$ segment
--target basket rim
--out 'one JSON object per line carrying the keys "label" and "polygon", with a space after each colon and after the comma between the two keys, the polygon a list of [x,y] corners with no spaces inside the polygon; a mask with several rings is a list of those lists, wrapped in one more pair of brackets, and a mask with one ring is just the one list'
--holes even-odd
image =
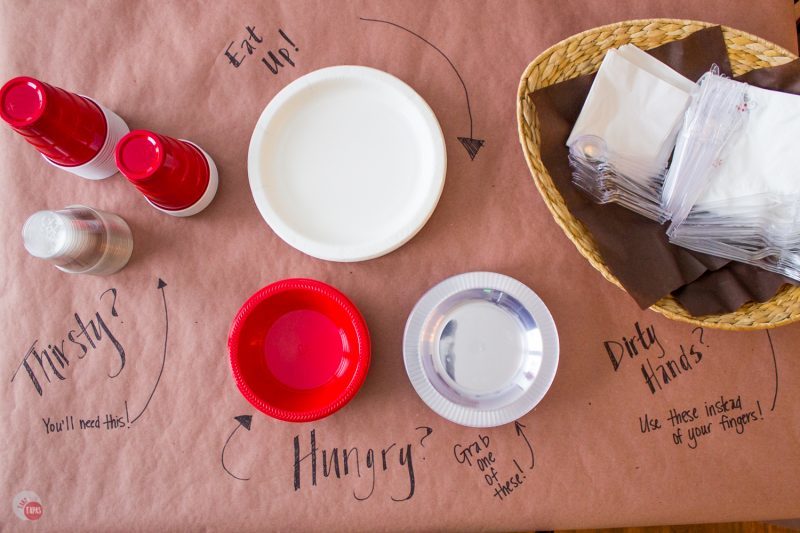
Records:
{"label": "basket rim", "polygon": [[[533,156],[526,143],[527,137],[525,131],[527,125],[524,114],[529,92],[527,82],[532,72],[543,60],[570,43],[600,31],[640,25],[645,26],[653,24],[675,24],[683,26],[699,26],[698,30],[719,26],[724,34],[731,34],[748,39],[752,43],[757,43],[785,57],[796,60],[799,56],[781,46],[744,31],[724,25],[688,19],[660,18],[626,20],[587,29],[567,37],[552,45],[540,53],[530,62],[521,75],[517,93],[516,114],[519,139],[526,163],[539,193],[555,221],[583,257],[606,279],[627,293],[617,278],[602,260],[598,251],[594,250],[600,260],[596,261],[565,225],[566,220],[547,197],[555,194],[566,205],[559,191],[553,187],[554,191],[545,191],[540,183],[543,179],[534,167]],[[710,328],[728,330],[751,330],[770,329],[789,324],[800,320],[800,313],[792,314],[773,322],[764,321],[758,322],[749,320],[724,322],[719,321],[724,318],[734,319],[737,315],[744,316],[742,311],[747,308],[767,304],[793,286],[781,287],[770,299],[763,302],[747,302],[733,312],[728,313],[693,316],[670,295],[667,295],[648,308],[670,319]],[[680,314],[668,309],[666,305],[676,306],[687,314]],[[547,178],[552,184],[552,178],[544,165],[540,164]],[[567,215],[583,226],[583,224],[566,209]],[[726,38],[726,49],[731,45]]]}

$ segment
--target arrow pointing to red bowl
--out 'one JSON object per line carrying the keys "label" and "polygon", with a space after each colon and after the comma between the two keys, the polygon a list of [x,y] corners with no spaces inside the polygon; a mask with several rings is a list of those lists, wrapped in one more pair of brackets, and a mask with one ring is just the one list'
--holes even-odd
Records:
{"label": "arrow pointing to red bowl", "polygon": [[485,144],[485,140],[473,138],[473,122],[468,91],[465,82],[453,63],[445,53],[425,38],[411,30],[391,21],[359,17],[361,21],[377,22],[390,25],[405,31],[421,40],[438,52],[448,63],[455,73],[464,90],[469,121],[469,137],[457,137],[460,142],[467,152],[471,160],[473,160],[482,146]]}
{"label": "arrow pointing to red bowl", "polygon": [[224,445],[221,454],[221,461],[222,467],[229,475],[238,480],[245,481],[251,478],[243,478],[235,475],[226,467],[224,459],[225,455],[225,449],[235,433],[242,427],[249,431],[251,427],[252,415],[240,415],[233,418],[239,423],[232,432],[231,432]]}

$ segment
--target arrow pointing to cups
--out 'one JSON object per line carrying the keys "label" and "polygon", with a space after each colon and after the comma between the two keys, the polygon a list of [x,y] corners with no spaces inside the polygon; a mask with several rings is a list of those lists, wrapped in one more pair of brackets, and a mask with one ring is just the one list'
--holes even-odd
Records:
{"label": "arrow pointing to cups", "polygon": [[467,152],[471,160],[473,160],[482,146],[485,144],[485,140],[473,138],[473,121],[468,91],[465,82],[453,63],[446,54],[432,43],[420,35],[411,30],[393,22],[384,20],[359,17],[361,21],[377,22],[390,25],[405,31],[421,40],[438,52],[448,63],[455,73],[464,90],[470,131],[468,137],[457,137],[459,141]]}
{"label": "arrow pointing to cups", "polygon": [[252,415],[240,415],[233,418],[239,423],[230,434],[226,441],[221,453],[221,461],[222,467],[229,475],[238,480],[246,481],[251,478],[245,478],[239,477],[234,474],[226,467],[224,459],[225,455],[225,449],[235,433],[243,426],[248,431],[251,429]]}
{"label": "arrow pointing to cups", "polygon": [[[151,392],[142,410],[136,416],[131,419],[128,417],[129,421],[129,425],[137,421],[143,414],[149,405],[160,382],[161,377],[163,373],[166,359],[168,334],[169,328],[168,312],[164,288],[168,285],[160,278],[158,280],[157,289],[161,291],[164,311],[165,328],[163,353],[161,367],[159,371],[157,379]],[[125,403],[126,415],[128,411],[127,400]]]}

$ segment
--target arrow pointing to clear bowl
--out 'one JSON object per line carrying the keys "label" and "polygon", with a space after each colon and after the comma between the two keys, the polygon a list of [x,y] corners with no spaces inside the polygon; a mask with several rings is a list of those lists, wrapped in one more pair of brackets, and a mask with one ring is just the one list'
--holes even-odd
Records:
{"label": "arrow pointing to clear bowl", "polygon": [[532,446],[528,439],[523,430],[526,426],[517,421],[514,422],[515,427],[516,435],[521,436],[524,440],[530,452],[531,456],[531,465],[528,469],[533,469],[535,464],[535,460],[534,451]]}

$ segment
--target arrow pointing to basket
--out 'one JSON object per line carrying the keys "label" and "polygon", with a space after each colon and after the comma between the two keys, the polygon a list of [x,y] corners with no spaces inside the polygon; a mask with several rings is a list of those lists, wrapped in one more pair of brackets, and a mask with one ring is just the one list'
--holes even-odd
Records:
{"label": "arrow pointing to basket", "polygon": [[240,415],[233,418],[239,423],[232,432],[231,432],[224,445],[221,454],[221,461],[222,467],[229,475],[238,480],[246,481],[251,478],[245,478],[239,477],[234,474],[226,467],[224,459],[225,449],[235,433],[243,426],[249,432],[252,420],[252,415]]}
{"label": "arrow pointing to basket", "polygon": [[458,78],[463,88],[465,95],[468,118],[469,118],[469,137],[457,137],[460,142],[467,152],[472,161],[486,141],[480,139],[473,138],[473,121],[468,91],[464,81],[462,77],[449,57],[441,50],[432,43],[420,35],[411,30],[393,22],[384,20],[359,17],[361,21],[377,22],[390,25],[405,31],[418,38],[434,49],[446,60],[453,70]]}

